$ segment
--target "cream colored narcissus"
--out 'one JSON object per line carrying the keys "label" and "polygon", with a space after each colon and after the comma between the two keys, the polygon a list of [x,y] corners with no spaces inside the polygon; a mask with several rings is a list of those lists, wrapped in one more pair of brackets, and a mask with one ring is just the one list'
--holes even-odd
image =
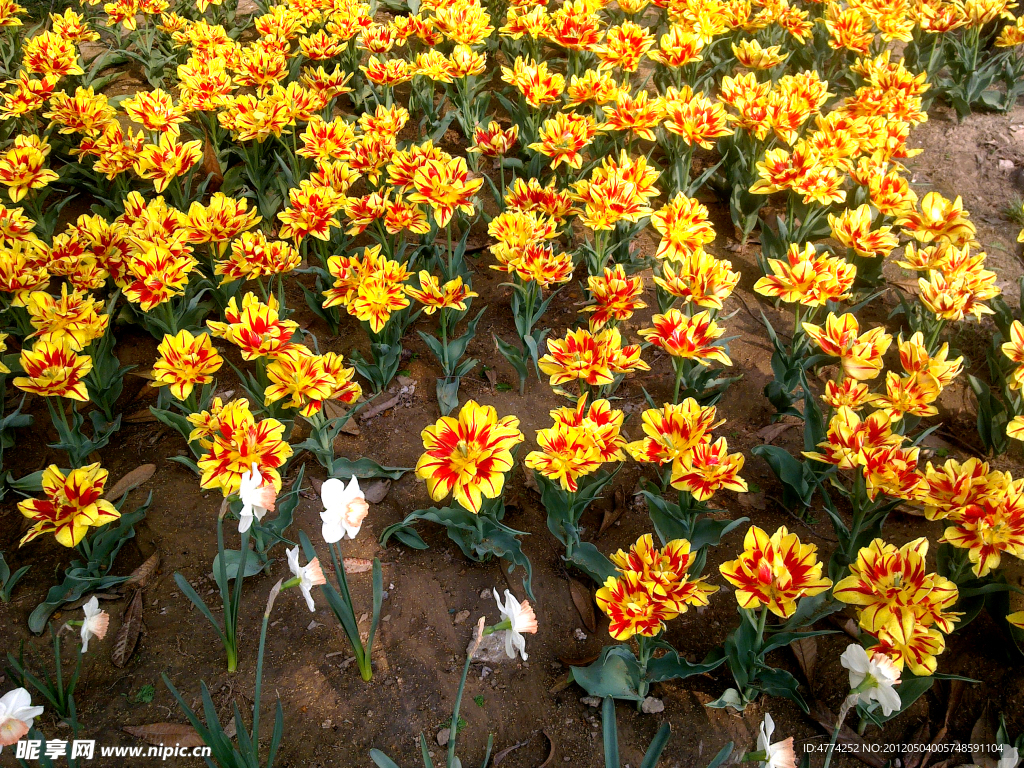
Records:
{"label": "cream colored narcissus", "polygon": [[286,550],[289,569],[295,578],[285,584],[285,587],[292,586],[298,586],[310,611],[315,613],[315,607],[311,592],[312,587],[326,584],[326,580],[319,562],[318,558],[314,557],[306,566],[299,566],[299,546]]}
{"label": "cream colored narcissus", "polygon": [[775,724],[770,714],[766,712],[764,719],[759,729],[757,741],[758,757],[763,763],[766,768],[796,768],[797,762],[793,744],[794,740],[792,736],[780,742],[771,743],[771,738],[774,732]]}
{"label": "cream colored narcissus", "polygon": [[255,462],[249,471],[244,472],[241,477],[239,491],[239,497],[242,502],[238,531],[243,533],[249,530],[254,519],[261,521],[267,512],[275,510],[276,496],[276,490],[272,484],[264,484],[263,478]]}
{"label": "cream colored narcissus", "polygon": [[505,650],[509,658],[515,658],[517,650],[524,661],[528,658],[525,648],[525,641],[524,634],[535,634],[538,629],[538,625],[535,613],[529,601],[519,602],[509,590],[505,590],[505,602],[499,597],[498,590],[493,590],[494,596],[503,621],[490,628],[488,634],[501,630],[505,630]]}
{"label": "cream colored narcissus", "polygon": [[3,747],[12,745],[29,733],[34,719],[42,714],[45,709],[41,706],[32,706],[30,693],[24,688],[17,688],[0,697],[0,752]]}
{"label": "cream colored narcissus", "polygon": [[88,651],[89,640],[93,637],[102,640],[107,633],[109,622],[109,614],[99,608],[99,600],[94,594],[83,606],[84,619],[81,623],[81,629],[80,633],[82,644],[81,650],[83,654]]}
{"label": "cream colored narcissus", "polygon": [[887,717],[901,708],[900,696],[893,686],[900,684],[900,671],[888,656],[877,652],[870,655],[862,646],[854,643],[849,645],[840,658],[841,665],[848,670],[851,695],[857,697],[858,702],[866,705],[873,701],[877,701],[881,707],[883,715]]}
{"label": "cream colored narcissus", "polygon": [[368,504],[358,482],[358,478],[353,476],[347,486],[344,482],[336,478],[330,478],[323,483],[321,490],[321,499],[325,508],[321,513],[323,537],[327,543],[333,544],[344,538],[354,539],[358,534],[362,524],[369,511]]}

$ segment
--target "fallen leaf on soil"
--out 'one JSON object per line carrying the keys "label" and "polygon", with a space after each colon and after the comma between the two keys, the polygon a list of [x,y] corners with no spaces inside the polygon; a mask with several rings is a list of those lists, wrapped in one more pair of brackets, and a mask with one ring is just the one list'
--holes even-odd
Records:
{"label": "fallen leaf on soil", "polygon": [[627,509],[623,490],[621,488],[615,490],[613,498],[614,500],[613,507],[609,510],[605,511],[598,534],[599,537],[620,518],[624,514]]}
{"label": "fallen leaf on soil", "polygon": [[[496,371],[492,368],[488,368],[485,370],[485,374],[490,387],[491,392],[493,395],[496,391],[497,379],[497,375]],[[495,766],[497,762],[495,759]]]}
{"label": "fallen leaf on soil", "polygon": [[925,746],[928,742],[930,730],[928,720],[921,722],[917,729],[908,741],[904,744],[903,759],[904,768],[918,768],[927,752]]}
{"label": "fallen leaf on soil", "polygon": [[[919,768],[927,768],[932,758],[937,752],[934,747],[945,742],[953,715],[959,709],[965,685],[962,680],[952,680],[949,684],[949,693],[946,712],[943,724],[932,740],[932,748],[921,752]],[[940,764],[934,767],[939,768]]]}
{"label": "fallen leaf on soil", "polygon": [[376,405],[365,411],[359,415],[359,420],[364,422],[394,407],[400,402],[400,395],[395,395],[387,400]]}
{"label": "fallen leaf on soil", "polygon": [[549,742],[550,747],[548,756],[545,760],[538,768],[546,768],[550,764],[554,757],[555,751],[555,743],[554,741],[546,730],[542,730],[542,732]]}
{"label": "fallen leaf on soil", "polygon": [[364,490],[364,495],[367,502],[371,504],[379,504],[386,497],[391,485],[391,480],[378,480],[370,485]]}
{"label": "fallen leaf on soil", "polygon": [[[973,745],[989,745],[996,744],[995,733],[989,713],[988,703],[983,706],[982,712],[972,729],[969,743]],[[998,760],[994,759],[985,751],[972,752],[974,763],[982,768],[996,768]]]}
{"label": "fallen leaf on soil", "polygon": [[575,666],[579,667],[586,666],[595,661],[599,657],[600,653],[597,653],[583,657],[575,658],[559,656],[559,660],[563,665],[570,666]]}
{"label": "fallen leaf on soil", "polygon": [[143,620],[143,611],[142,590],[138,589],[123,612],[121,625],[116,635],[111,653],[111,663],[118,668],[123,668],[127,663],[135,649],[142,630]]}
{"label": "fallen leaf on soil", "polygon": [[122,421],[125,423],[131,423],[135,424],[144,423],[153,423],[158,422],[157,417],[147,408],[146,408],[123,417]]}
{"label": "fallen leaf on soil", "polygon": [[111,501],[119,499],[126,493],[149,480],[155,473],[156,469],[156,465],[151,463],[142,465],[122,476],[113,487],[109,489],[105,495],[106,499]]}
{"label": "fallen leaf on soil", "polygon": [[[329,400],[324,402],[324,407],[325,415],[331,419],[342,417],[350,410],[335,400]],[[346,427],[352,424],[354,420],[350,419],[343,428],[342,426],[342,431],[346,431]],[[358,433],[358,427],[356,429]]]}
{"label": "fallen leaf on soil", "polygon": [[524,740],[526,741],[519,742],[501,751],[495,755],[492,761],[492,765],[496,768],[501,764],[507,755],[516,750],[528,744],[530,740]]}
{"label": "fallen leaf on soil", "polygon": [[[870,752],[866,741],[850,728],[844,725],[838,736],[837,743],[854,745],[858,747],[852,751],[852,755],[873,768],[883,768],[887,761],[878,754]],[[836,716],[820,702],[815,701],[811,708],[810,714],[829,735],[834,731]]]}
{"label": "fallen leaf on soil", "polygon": [[570,578],[569,583],[570,594],[573,602],[583,621],[587,629],[591,632],[596,632],[596,618],[594,608],[594,602],[589,588],[578,581]]}
{"label": "fallen leaf on soil", "polygon": [[527,467],[524,462],[524,483],[527,489],[531,490],[539,494],[540,490],[535,476],[532,470]]}
{"label": "fallen leaf on soil", "polygon": [[187,725],[171,723],[156,723],[148,725],[123,727],[124,731],[152,745],[160,746],[166,744],[173,744],[183,747],[202,747],[204,743],[195,729]]}
{"label": "fallen leaf on soil", "polygon": [[209,186],[211,190],[219,190],[223,182],[223,176],[212,142],[208,140],[204,143],[203,162],[203,172],[208,178]]}
{"label": "fallen leaf on soil", "polygon": [[570,673],[565,673],[559,677],[553,686],[549,689],[549,693],[557,693],[567,689],[570,684],[571,684]]}
{"label": "fallen leaf on soil", "polygon": [[797,422],[778,422],[767,426],[758,431],[757,434],[762,440],[764,444],[771,444],[783,434],[791,428],[798,426]]}
{"label": "fallen leaf on soil", "polygon": [[347,575],[365,573],[372,570],[372,561],[364,558],[347,557],[343,559],[343,567]]}
{"label": "fallen leaf on soil", "polygon": [[360,436],[361,432],[356,420],[350,419],[341,427],[340,432],[346,434],[354,436]]}
{"label": "fallen leaf on soil", "polygon": [[95,592],[86,595],[74,602],[66,604],[62,609],[64,611],[71,611],[79,609],[93,597],[103,600],[115,600],[120,598],[119,594],[108,592]]}
{"label": "fallen leaf on soil", "polygon": [[128,578],[120,587],[121,593],[126,593],[128,589],[141,589],[148,586],[159,567],[161,560],[161,556],[158,550],[152,555],[142,564],[132,572]]}
{"label": "fallen leaf on soil", "polygon": [[803,673],[808,683],[809,687],[813,687],[814,677],[814,673],[817,657],[817,641],[815,637],[805,637],[794,641],[790,646]]}

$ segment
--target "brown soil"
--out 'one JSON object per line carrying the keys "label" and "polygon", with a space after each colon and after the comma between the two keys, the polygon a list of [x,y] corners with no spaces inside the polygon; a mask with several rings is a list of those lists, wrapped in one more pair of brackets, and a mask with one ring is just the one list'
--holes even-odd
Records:
{"label": "brown soil", "polygon": [[[315,616],[293,592],[277,600],[266,663],[263,722],[269,725],[275,695],[284,702],[285,734],[278,765],[311,767],[369,765],[368,749],[380,748],[405,767],[419,764],[417,737],[423,731],[438,758],[435,736],[449,718],[472,625],[480,614],[495,620],[494,601],[480,597],[482,589],[510,587],[522,598],[518,573],[506,581],[498,565],[469,563],[436,526],[420,528],[431,549],[420,553],[395,544],[382,551],[375,542],[383,528],[429,502],[424,486],[408,473],[372,511],[357,541],[343,544],[345,556],[381,557],[387,596],[376,647],[373,682],[363,683],[353,665],[346,666],[347,641],[320,597]],[[270,572],[245,581],[239,672],[228,675],[216,633],[176,588],[172,573],[181,572],[214,602],[210,565],[216,552],[215,521],[220,495],[200,492],[196,477],[168,458],[185,452],[181,438],[157,423],[126,423],[101,458],[113,481],[146,461],[158,466],[155,477],[131,495],[129,506],[153,494],[152,507],[115,567],[126,574],[157,550],[164,558],[159,577],[145,592],[145,634],[125,670],[115,669],[108,659],[124,601],[103,602],[113,616],[111,636],[90,649],[76,698],[85,736],[105,745],[139,744],[122,726],[185,721],[159,675],[165,671],[187,699],[198,705],[199,680],[206,680],[226,722],[232,699],[251,700],[260,619],[269,587],[285,573],[282,547]],[[572,603],[559,545],[548,532],[538,496],[525,487],[521,466],[508,483],[509,525],[530,532],[523,547],[532,561],[540,631],[528,644],[529,661],[497,665],[486,679],[474,664],[461,710],[468,724],[458,750],[467,765],[481,762],[488,732],[494,733],[494,752],[525,742],[502,761],[503,767],[603,766],[599,711],[580,702],[585,693],[574,684],[555,692],[571,661],[589,658],[611,641],[599,614],[597,632],[586,631]],[[786,524],[827,554],[832,546],[832,530],[823,512],[807,525],[780,507],[778,489],[764,463],[749,455],[772,413],[761,391],[771,376],[768,341],[759,320],[759,307],[782,328],[790,322],[751,293],[757,270],[752,246],[741,250],[731,238],[727,211],[716,204],[717,252],[744,273],[741,288],[727,306],[731,357],[743,376],[719,405],[730,447],[749,456],[743,475],[762,490],[743,497],[724,492],[715,501],[732,516],[745,515],[769,531]],[[1001,160],[1024,161],[1020,107],[1008,116],[975,116],[959,124],[941,111],[913,135],[927,151],[910,163],[919,195],[933,188],[949,196],[961,194],[1009,294],[1021,271],[1016,227],[999,214],[1017,191]],[[826,733],[787,700],[762,700],[741,716],[703,707],[732,683],[724,668],[709,676],[655,686],[653,693],[665,701],[664,713],[644,716],[622,703],[618,708],[622,761],[635,767],[661,722],[671,722],[674,734],[661,765],[703,766],[727,740],[736,741],[736,757],[753,747],[758,722],[770,709],[781,736],[795,736],[798,750],[827,742]],[[947,721],[946,742],[967,741],[982,708],[1005,715],[1012,736],[1024,730],[1020,658],[987,614],[950,638],[939,670],[976,677]],[[418,432],[439,417],[433,389],[437,366],[412,330],[404,341],[413,355],[406,368],[418,385],[411,403],[361,424],[360,436],[343,436],[339,453],[354,458],[366,456],[386,465],[412,467],[422,450]],[[69,560],[67,551],[45,538],[18,551],[17,543],[26,526],[10,493],[0,508],[0,543],[13,567],[33,563],[10,605],[0,606],[0,648],[16,652],[20,644],[45,654],[48,640],[29,636],[25,619]],[[499,382],[515,385],[514,373],[493,349],[492,333],[513,339],[508,293],[485,257],[474,260],[474,285],[489,308],[467,353],[496,368]],[[543,382],[529,381],[526,397],[493,389],[479,369],[463,381],[462,400],[473,398],[519,418],[530,445],[535,430],[550,425],[549,410],[565,403]],[[737,620],[734,598],[724,584],[704,613],[691,612],[670,623],[666,639],[693,660],[722,643]],[[904,744],[930,742],[947,719],[948,684],[940,684],[882,731],[868,730],[868,741],[897,746],[883,757],[903,756]],[[818,639],[816,669],[805,693],[836,712],[847,688],[838,657],[850,639],[842,633]],[[644,386],[658,402],[672,396],[668,358],[652,349],[644,353],[653,371],[624,383],[617,405],[631,415],[625,430],[636,439]],[[45,447],[48,417],[40,399],[26,401],[37,427],[21,433],[4,469],[17,478],[63,458]],[[960,384],[943,394],[944,444],[956,457],[979,451],[969,397]],[[367,343],[353,320],[347,318],[338,338],[331,338],[294,285],[288,303],[325,348],[345,353]],[[596,542],[604,553],[627,546],[652,527],[642,507],[634,505]],[[152,339],[126,327],[116,348],[122,362],[146,371],[156,356]],[[555,299],[543,321],[559,337],[574,320],[583,295],[575,284]],[[886,537],[898,544],[926,533],[934,543],[942,528],[897,512],[886,527]],[[129,375],[119,409],[126,414],[143,411],[156,397],[143,378]],[[955,340],[980,371],[989,328],[957,328]],[[303,529],[317,539],[320,505],[313,492],[300,501],[290,538]],[[711,554],[707,571],[718,585],[717,565],[741,547],[743,526]],[[584,516],[585,538],[592,539],[612,501],[610,492]],[[352,576],[358,613],[370,610],[369,577]],[[615,485],[631,495],[643,470],[632,462],[622,469]],[[804,679],[790,651],[779,651],[771,660]],[[630,339],[650,318],[650,308],[631,320],[624,332]],[[66,734],[46,715],[36,723],[50,737]],[[157,688],[152,703],[136,703],[135,697],[146,684]],[[881,321],[895,302],[887,296],[871,314]],[[1020,471],[1019,449],[997,463]],[[307,456],[306,482],[325,473]],[[777,442],[797,451],[796,429]],[[835,766],[859,765],[850,755],[838,755]],[[433,331],[433,320],[423,317],[415,327]],[[75,614],[65,611],[53,617],[55,627]],[[221,389],[237,389],[236,383],[222,378]],[[648,304],[657,304],[649,281]],[[950,766],[971,761],[960,754]],[[454,623],[464,609],[471,619]]]}

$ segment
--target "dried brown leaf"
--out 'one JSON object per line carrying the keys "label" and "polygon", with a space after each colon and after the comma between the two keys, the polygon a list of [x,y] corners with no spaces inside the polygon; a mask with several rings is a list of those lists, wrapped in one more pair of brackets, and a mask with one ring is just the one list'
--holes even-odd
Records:
{"label": "dried brown leaf", "polygon": [[757,434],[762,440],[764,444],[771,444],[783,434],[790,429],[799,425],[795,422],[779,422],[769,425],[758,431]]}
{"label": "dried brown leaf", "polygon": [[121,598],[121,595],[113,592],[95,592],[83,596],[76,601],[66,604],[61,609],[66,612],[81,609],[93,596],[100,600],[117,600]]}
{"label": "dried brown leaf", "polygon": [[[851,752],[852,755],[873,768],[883,768],[887,761],[878,753],[871,752],[866,741],[850,728],[844,725],[841,729],[837,740],[838,744],[857,745]],[[831,734],[834,728],[836,717],[829,709],[816,700],[811,707],[810,714],[827,734]]]}
{"label": "dried brown leaf", "polygon": [[400,401],[400,396],[396,395],[386,400],[377,404],[363,412],[359,416],[359,420],[363,422],[367,421],[380,414],[398,405]]}
{"label": "dried brown leaf", "polygon": [[922,763],[923,756],[928,753],[922,747],[928,743],[930,728],[929,724],[926,720],[921,722],[916,730],[904,747],[903,759],[905,768],[918,768]]}
{"label": "dried brown leaf", "polygon": [[569,579],[569,586],[571,598],[587,629],[591,632],[596,632],[596,617],[594,607],[594,601],[589,588],[585,586],[580,582],[574,579]]}
{"label": "dried brown leaf", "polygon": [[814,674],[817,658],[817,641],[816,637],[806,637],[795,640],[790,647],[810,687],[813,687],[814,679]]}
{"label": "dried brown leaf", "polygon": [[204,142],[203,161],[202,167],[204,175],[208,177],[209,181],[209,187],[212,191],[220,189],[224,179],[214,146],[207,136],[207,140]]}
{"label": "dried brown leaf", "polygon": [[196,730],[188,725],[172,723],[157,723],[148,725],[123,727],[124,731],[152,745],[160,746],[165,744],[183,747],[200,747],[205,745]]}
{"label": "dried brown leaf", "polygon": [[513,745],[497,753],[492,760],[492,765],[496,768],[500,765],[509,754],[518,749],[528,744],[530,740],[524,740]]}
{"label": "dried brown leaf", "polygon": [[559,677],[555,683],[549,689],[549,693],[557,693],[567,689],[572,682],[572,680],[569,673],[565,673]]}
{"label": "dried brown leaf", "polygon": [[123,417],[122,422],[127,423],[137,424],[144,423],[153,423],[158,422],[157,417],[147,408],[132,413]]}
{"label": "dried brown leaf", "polygon": [[[989,715],[989,708],[987,702],[983,707],[982,712],[972,729],[969,743],[975,745],[981,744],[990,745],[996,743],[995,732],[992,721]],[[972,754],[975,764],[983,768],[996,768],[998,760],[992,758],[988,752],[979,751]]]}
{"label": "dried brown leaf", "polygon": [[527,467],[524,461],[524,483],[527,489],[531,490],[539,494],[541,492],[535,476],[533,470]]}
{"label": "dried brown leaf", "polygon": [[365,573],[372,570],[372,561],[364,558],[347,557],[343,559],[343,565],[346,575]]}
{"label": "dried brown leaf", "polygon": [[546,730],[541,731],[548,740],[550,747],[548,756],[538,768],[547,768],[551,763],[555,754],[555,742]]}
{"label": "dried brown leaf", "polygon": [[161,556],[159,551],[153,553],[146,561],[133,571],[125,582],[121,585],[120,589],[124,593],[131,589],[141,589],[147,587],[151,582],[158,570],[161,562]]}
{"label": "dried brown leaf", "polygon": [[135,649],[143,627],[143,609],[142,590],[138,589],[135,593],[122,614],[122,622],[115,638],[111,654],[111,663],[118,668],[123,668],[127,663]]}
{"label": "dried brown leaf", "polygon": [[627,509],[623,490],[621,488],[615,490],[613,498],[614,500],[613,507],[609,510],[605,511],[598,534],[599,537],[620,518],[624,514]]}
{"label": "dried brown leaf", "polygon": [[576,658],[571,657],[559,656],[559,660],[563,665],[570,666],[575,666],[579,667],[586,666],[597,660],[601,653],[596,653],[594,654]]}
{"label": "dried brown leaf", "polygon": [[112,501],[120,499],[124,494],[148,481],[155,474],[156,468],[156,464],[144,464],[122,476],[105,494],[106,499]]}

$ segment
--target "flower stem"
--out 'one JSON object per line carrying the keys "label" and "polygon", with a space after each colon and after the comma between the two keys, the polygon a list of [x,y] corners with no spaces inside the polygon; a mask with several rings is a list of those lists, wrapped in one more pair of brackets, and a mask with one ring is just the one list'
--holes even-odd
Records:
{"label": "flower stem", "polygon": [[854,694],[850,694],[844,701],[840,709],[834,729],[827,750],[823,768],[829,768],[840,731],[849,711],[856,702],[858,697]]}
{"label": "flower stem", "polygon": [[446,767],[451,768],[455,763],[455,746],[458,729],[459,714],[465,686],[472,658],[472,652],[467,655],[454,706],[450,726],[448,748],[448,753]]}

